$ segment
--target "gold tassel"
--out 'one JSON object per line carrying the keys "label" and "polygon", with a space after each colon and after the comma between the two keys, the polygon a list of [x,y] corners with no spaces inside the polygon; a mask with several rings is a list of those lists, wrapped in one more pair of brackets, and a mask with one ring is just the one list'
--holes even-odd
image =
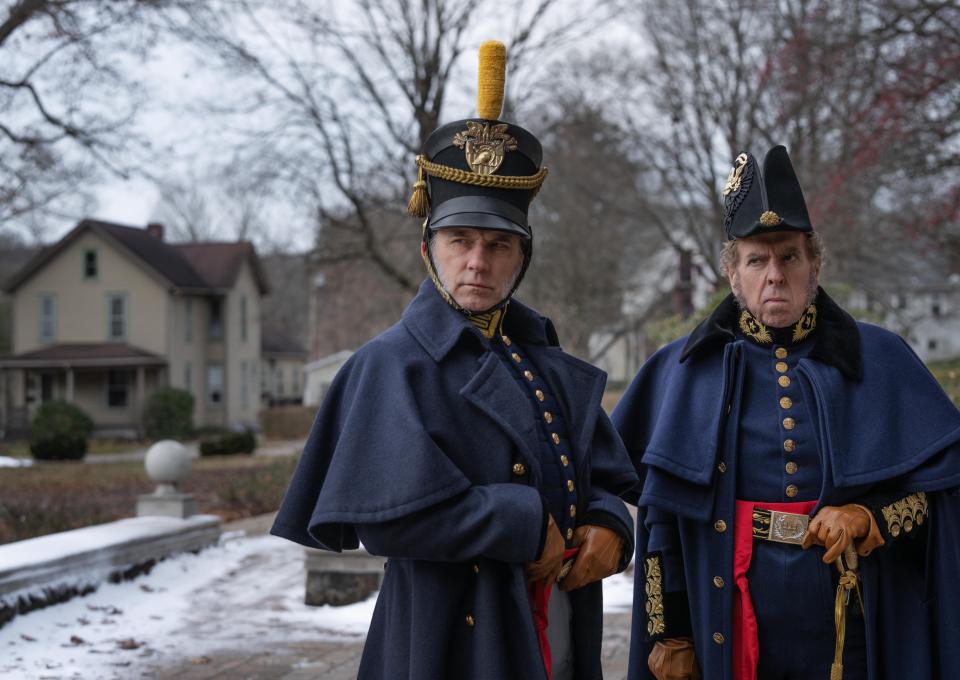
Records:
{"label": "gold tassel", "polygon": [[835,604],[835,626],[836,630],[835,655],[830,674],[830,680],[842,680],[843,674],[843,666],[842,661],[845,642],[846,624],[846,605],[849,600],[849,592],[855,588],[859,596],[858,578],[855,571],[848,569],[844,571],[841,566],[841,575],[837,589]]}
{"label": "gold tassel", "polygon": [[408,203],[407,212],[412,216],[420,218],[426,217],[429,206],[429,197],[426,188],[423,169],[419,162],[421,157],[418,155],[418,178],[413,187],[413,193]]}
{"label": "gold tassel", "polygon": [[490,40],[480,45],[479,52],[477,113],[479,118],[489,120],[497,120],[501,113],[504,96],[506,57],[506,47],[502,42]]}

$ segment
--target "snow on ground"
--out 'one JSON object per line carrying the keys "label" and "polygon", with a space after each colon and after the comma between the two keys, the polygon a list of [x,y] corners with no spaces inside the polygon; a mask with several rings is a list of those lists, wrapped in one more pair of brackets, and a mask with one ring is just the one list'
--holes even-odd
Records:
{"label": "snow on ground", "polygon": [[[93,594],[17,617],[0,630],[0,678],[5,680],[54,679],[124,679],[139,677],[143,668],[211,655],[221,649],[236,649],[237,645],[267,648],[271,643],[304,640],[359,640],[366,634],[376,598],[344,607],[310,607],[303,604],[305,578],[302,547],[269,535],[250,538],[226,535],[219,545],[196,554],[183,555],[160,562],[149,574],[121,584],[104,584]],[[605,610],[622,612],[631,608],[633,577],[618,575],[604,581]]]}
{"label": "snow on ground", "polygon": [[16,458],[4,456],[0,456],[0,468],[7,467],[23,467],[30,466],[34,463],[32,459]]}
{"label": "snow on ground", "polygon": [[0,630],[0,678],[22,680],[30,678],[138,678],[137,666],[202,656],[218,649],[247,645],[267,645],[273,640],[358,639],[366,633],[375,598],[343,608],[304,606],[303,549],[273,536],[229,540],[197,554],[187,554],[161,562],[147,575],[121,584],[104,584],[91,595],[17,617]]}

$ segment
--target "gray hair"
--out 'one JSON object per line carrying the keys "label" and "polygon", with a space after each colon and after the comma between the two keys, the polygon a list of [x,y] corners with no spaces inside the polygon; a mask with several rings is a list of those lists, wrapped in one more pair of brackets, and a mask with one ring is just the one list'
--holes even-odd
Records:
{"label": "gray hair", "polygon": [[[737,248],[738,240],[734,239],[724,243],[720,255],[720,268],[722,273],[727,276],[732,275],[735,271],[738,261],[738,250]],[[805,234],[805,240],[808,257],[814,262],[822,263],[825,257],[825,247],[820,233],[816,231],[810,231]]]}

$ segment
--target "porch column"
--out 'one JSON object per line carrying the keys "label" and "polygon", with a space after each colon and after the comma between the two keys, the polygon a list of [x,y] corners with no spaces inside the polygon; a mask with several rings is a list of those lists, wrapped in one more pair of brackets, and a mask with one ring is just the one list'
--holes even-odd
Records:
{"label": "porch column", "polygon": [[137,411],[136,416],[136,420],[138,427],[139,435],[142,439],[145,435],[143,416],[145,404],[145,368],[142,366],[138,366],[136,376],[136,395],[135,402]]}
{"label": "porch column", "polygon": [[70,403],[74,403],[74,373],[72,369],[68,367],[66,370],[65,397],[66,402]]}

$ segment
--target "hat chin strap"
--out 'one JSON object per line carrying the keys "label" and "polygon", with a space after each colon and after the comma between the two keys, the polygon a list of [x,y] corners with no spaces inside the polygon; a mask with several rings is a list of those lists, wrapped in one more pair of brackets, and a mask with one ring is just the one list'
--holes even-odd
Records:
{"label": "hat chin strap", "polygon": [[513,295],[518,288],[526,272],[532,257],[532,238],[525,240],[522,245],[523,253],[523,262],[520,270],[510,290],[505,298],[485,310],[479,311],[472,311],[462,307],[446,289],[440,279],[433,259],[429,241],[429,231],[425,220],[422,232],[422,240],[425,246],[422,252],[422,256],[428,273],[435,287],[442,297],[449,305],[469,319],[488,340],[494,337],[499,331],[508,305]]}

